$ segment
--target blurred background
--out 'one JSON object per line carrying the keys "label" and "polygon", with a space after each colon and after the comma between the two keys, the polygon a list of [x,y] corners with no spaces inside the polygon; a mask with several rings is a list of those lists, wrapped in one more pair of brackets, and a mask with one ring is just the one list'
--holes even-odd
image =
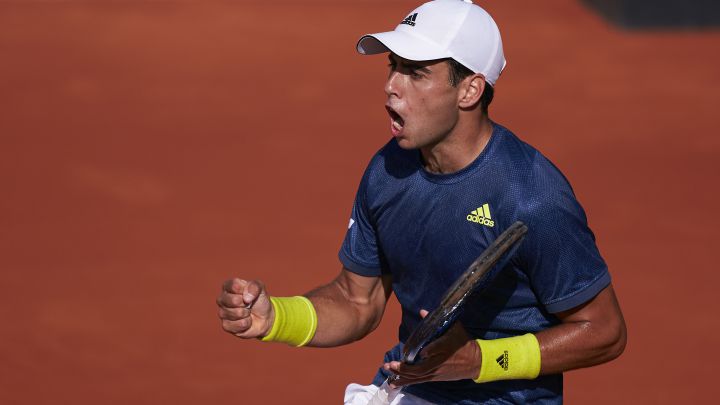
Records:
{"label": "blurred background", "polygon": [[[263,279],[273,295],[294,295],[331,280],[341,268],[337,258],[358,181],[371,155],[389,139],[384,101],[385,58],[357,56],[353,47],[361,34],[389,30],[420,2],[369,0],[346,1],[0,0],[0,379],[0,404],[93,404],[338,403],[348,382],[368,383],[395,339],[399,311],[394,297],[381,327],[364,341],[336,349],[303,349],[241,341],[221,331],[214,302],[223,281],[234,276]],[[490,116],[545,153],[570,179],[610,268],[630,332],[626,353],[613,363],[565,374],[566,401],[583,404],[666,404],[710,402],[719,353],[720,325],[715,288],[720,280],[712,252],[719,248],[717,208],[720,149],[717,120],[720,97],[720,34],[716,2],[549,0],[475,1],[494,15],[502,32],[508,66],[498,84]]]}

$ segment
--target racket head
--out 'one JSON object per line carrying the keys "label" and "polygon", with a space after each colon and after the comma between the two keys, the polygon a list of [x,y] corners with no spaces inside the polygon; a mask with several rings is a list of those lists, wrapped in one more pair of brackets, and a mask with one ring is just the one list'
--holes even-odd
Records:
{"label": "racket head", "polygon": [[422,349],[438,338],[452,326],[462,312],[465,301],[470,294],[478,292],[488,286],[492,269],[505,254],[514,247],[518,246],[528,231],[528,227],[521,221],[516,221],[495,239],[448,289],[443,297],[439,306],[427,315],[413,331],[405,343],[402,361],[409,364],[413,364],[419,360],[419,355]]}

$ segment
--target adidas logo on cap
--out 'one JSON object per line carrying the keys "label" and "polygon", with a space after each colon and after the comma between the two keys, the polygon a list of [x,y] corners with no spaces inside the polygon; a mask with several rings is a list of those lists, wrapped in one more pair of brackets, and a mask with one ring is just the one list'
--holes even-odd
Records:
{"label": "adidas logo on cap", "polygon": [[412,14],[407,16],[400,24],[406,24],[411,26],[415,26],[416,23],[415,23],[418,13],[414,13]]}

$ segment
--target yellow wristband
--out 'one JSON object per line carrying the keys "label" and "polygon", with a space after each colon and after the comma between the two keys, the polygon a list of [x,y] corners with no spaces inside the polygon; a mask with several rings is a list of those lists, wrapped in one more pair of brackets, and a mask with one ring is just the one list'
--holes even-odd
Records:
{"label": "yellow wristband", "polygon": [[300,296],[294,297],[269,297],[273,306],[275,315],[274,322],[270,331],[267,336],[260,339],[265,342],[281,342],[298,347],[303,346],[310,342],[314,336],[317,326],[317,315],[312,303],[306,297]]}
{"label": "yellow wristband", "polygon": [[540,347],[536,337],[532,333],[520,336],[491,340],[476,339],[481,351],[482,361],[479,376],[473,381],[480,383],[500,380],[521,379],[534,379],[539,375],[541,363]]}

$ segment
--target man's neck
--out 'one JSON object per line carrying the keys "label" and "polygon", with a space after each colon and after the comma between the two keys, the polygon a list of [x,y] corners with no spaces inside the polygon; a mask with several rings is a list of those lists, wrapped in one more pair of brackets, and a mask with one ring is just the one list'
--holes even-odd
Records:
{"label": "man's neck", "polygon": [[436,144],[422,148],[421,151],[425,169],[429,172],[437,174],[448,174],[456,172],[464,168],[473,162],[482,152],[488,143],[491,137],[493,129],[493,124],[485,114],[480,121],[471,122],[463,126],[459,122],[457,127],[440,142]]}

